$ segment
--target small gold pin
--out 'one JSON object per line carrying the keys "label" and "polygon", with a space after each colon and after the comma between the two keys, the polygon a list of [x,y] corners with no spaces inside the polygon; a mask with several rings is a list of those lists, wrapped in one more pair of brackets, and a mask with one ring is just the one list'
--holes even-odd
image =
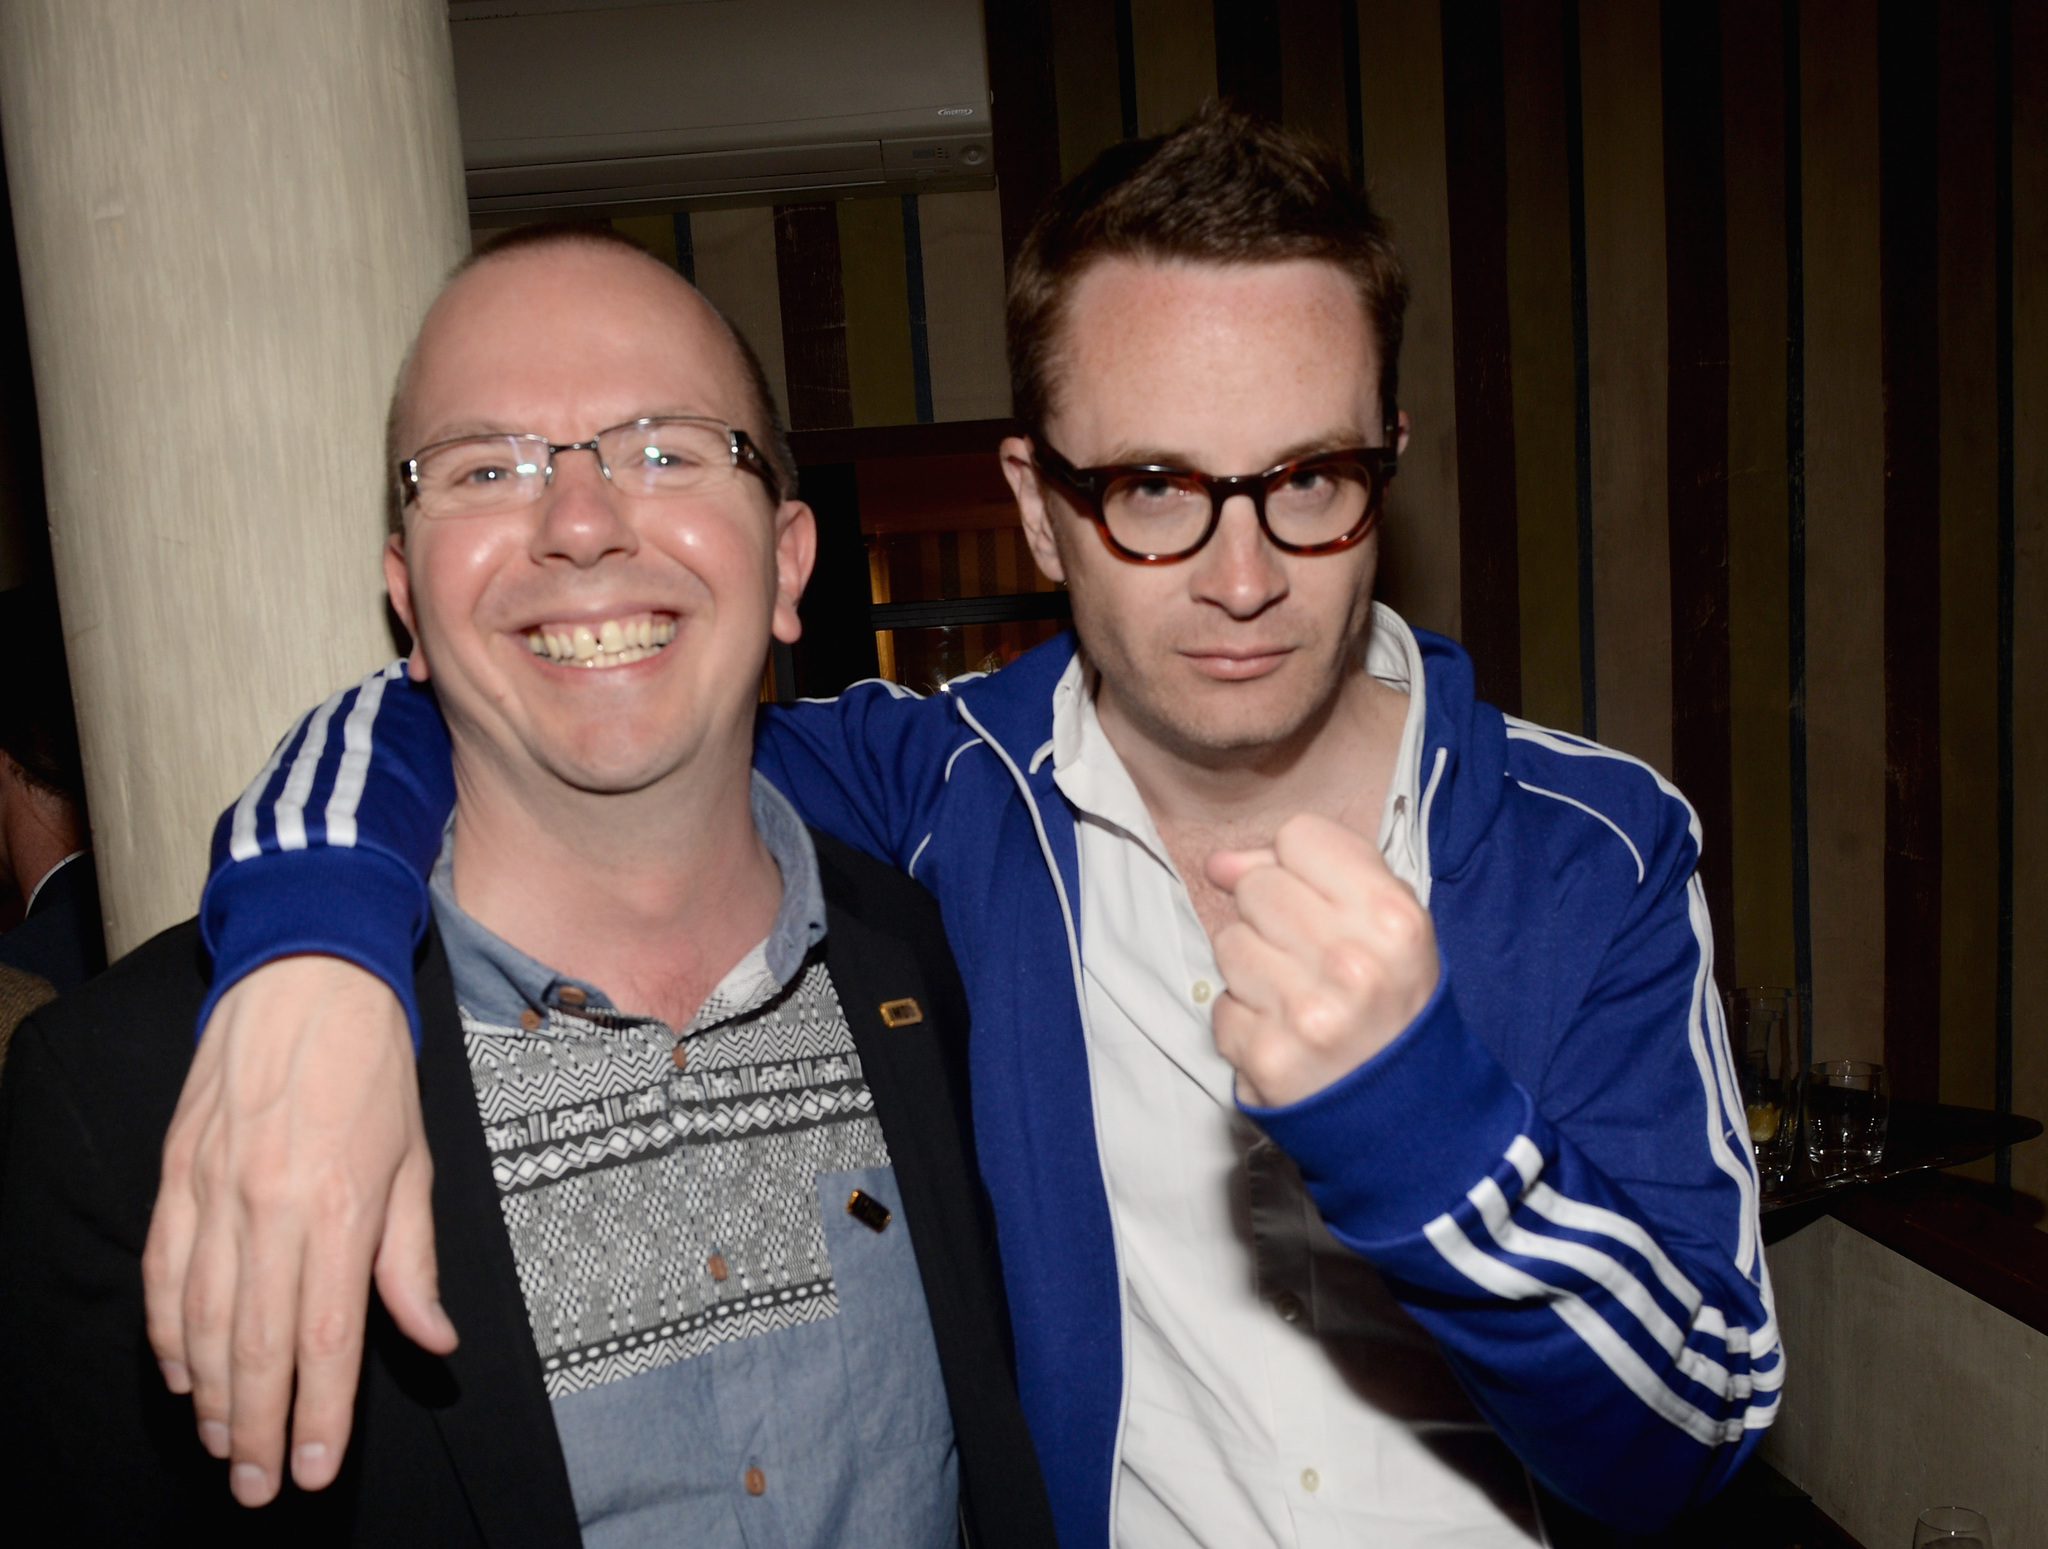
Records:
{"label": "small gold pin", "polygon": [[874,1232],[879,1234],[886,1228],[893,1216],[888,1208],[863,1191],[856,1189],[850,1194],[846,1208],[848,1214]]}
{"label": "small gold pin", "polygon": [[886,1027],[895,1028],[919,1024],[924,1020],[924,1015],[918,1002],[913,998],[906,997],[880,1003],[879,1011]]}

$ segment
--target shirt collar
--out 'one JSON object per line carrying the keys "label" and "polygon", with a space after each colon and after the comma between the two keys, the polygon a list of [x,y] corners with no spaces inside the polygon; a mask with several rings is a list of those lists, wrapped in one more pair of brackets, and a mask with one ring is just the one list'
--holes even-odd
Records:
{"label": "shirt collar", "polygon": [[24,918],[34,914],[37,901],[47,884],[67,866],[89,854],[89,850],[81,849],[69,853],[48,869],[31,890],[24,908]]}
{"label": "shirt collar", "polygon": [[[1098,676],[1077,651],[1054,689],[1052,753],[1057,785],[1080,813],[1124,831],[1172,869],[1164,845],[1132,779],[1101,727],[1095,705]],[[1420,790],[1424,738],[1426,681],[1420,647],[1409,627],[1391,608],[1375,601],[1363,661],[1364,670],[1409,698],[1402,733],[1376,839],[1392,871],[1426,897],[1423,871],[1426,850],[1421,829]]]}
{"label": "shirt collar", "polygon": [[[518,1027],[521,1011],[533,1010],[544,1018],[551,1009],[617,1011],[617,1007],[599,986],[564,975],[522,952],[477,922],[457,903],[452,883],[452,815],[430,881],[430,894],[459,1003],[474,1017],[495,1026]],[[811,836],[785,797],[757,772],[751,777],[750,806],[754,825],[779,869],[782,883],[781,903],[767,938],[742,960],[741,968],[758,958],[777,989],[794,979],[811,949],[825,935],[825,903]]]}

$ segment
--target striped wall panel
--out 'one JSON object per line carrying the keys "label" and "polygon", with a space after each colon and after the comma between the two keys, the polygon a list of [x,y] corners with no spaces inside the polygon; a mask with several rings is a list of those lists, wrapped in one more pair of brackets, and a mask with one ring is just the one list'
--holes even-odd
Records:
{"label": "striped wall panel", "polygon": [[[2000,464],[2001,629],[1999,726],[2001,873],[1997,1015],[2008,1072],[2000,1081],[2018,1111],[2039,1115],[2048,1110],[2048,799],[2048,623],[2048,411],[2048,237],[2048,6],[2021,4],[2009,7],[2009,38],[2000,41],[2010,116],[2006,135],[2010,190],[2001,199],[2006,253],[2004,322],[1999,339],[2002,437]],[[2048,1196],[2048,1149],[2037,1142],[2013,1153],[2011,1182],[2038,1197]],[[1980,745],[1968,755],[1981,760],[1987,750]]]}

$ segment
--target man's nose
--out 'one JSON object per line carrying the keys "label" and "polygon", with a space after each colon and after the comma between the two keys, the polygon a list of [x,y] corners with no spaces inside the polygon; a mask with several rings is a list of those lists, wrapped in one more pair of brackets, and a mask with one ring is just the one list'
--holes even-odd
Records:
{"label": "man's nose", "polygon": [[1192,581],[1197,598],[1216,604],[1234,618],[1252,618],[1286,594],[1289,581],[1278,550],[1265,538],[1250,495],[1237,495],[1225,500],[1216,532],[1193,562],[1198,567]]}
{"label": "man's nose", "polygon": [[609,554],[632,552],[637,546],[637,533],[628,519],[618,489],[606,478],[595,453],[585,448],[554,453],[553,476],[541,499],[541,519],[535,533],[535,559],[561,558],[582,567],[595,564]]}

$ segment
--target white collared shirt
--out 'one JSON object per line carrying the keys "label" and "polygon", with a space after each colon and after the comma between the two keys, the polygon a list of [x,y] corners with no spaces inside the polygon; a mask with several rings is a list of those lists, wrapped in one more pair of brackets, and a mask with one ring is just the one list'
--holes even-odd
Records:
{"label": "white collared shirt", "polygon": [[[1223,985],[1207,936],[1142,799],[1096,718],[1092,680],[1078,655],[1055,690],[1053,752],[1056,782],[1077,811],[1086,1032],[1098,1138],[1124,1284],[1125,1399],[1113,1512],[1113,1540],[1125,1549],[1399,1545],[1404,1549],[1504,1549],[1531,1541],[1466,1473],[1484,1474],[1508,1498],[1525,1488],[1518,1466],[1471,1412],[1433,1343],[1392,1300],[1376,1273],[1328,1236],[1291,1162],[1236,1110],[1233,1072],[1214,1047],[1209,1012]],[[1409,697],[1406,720],[1377,839],[1391,869],[1428,901],[1423,661],[1411,631],[1391,610],[1375,603],[1364,669]],[[1462,1473],[1439,1458],[1453,1449],[1468,1462]]]}

